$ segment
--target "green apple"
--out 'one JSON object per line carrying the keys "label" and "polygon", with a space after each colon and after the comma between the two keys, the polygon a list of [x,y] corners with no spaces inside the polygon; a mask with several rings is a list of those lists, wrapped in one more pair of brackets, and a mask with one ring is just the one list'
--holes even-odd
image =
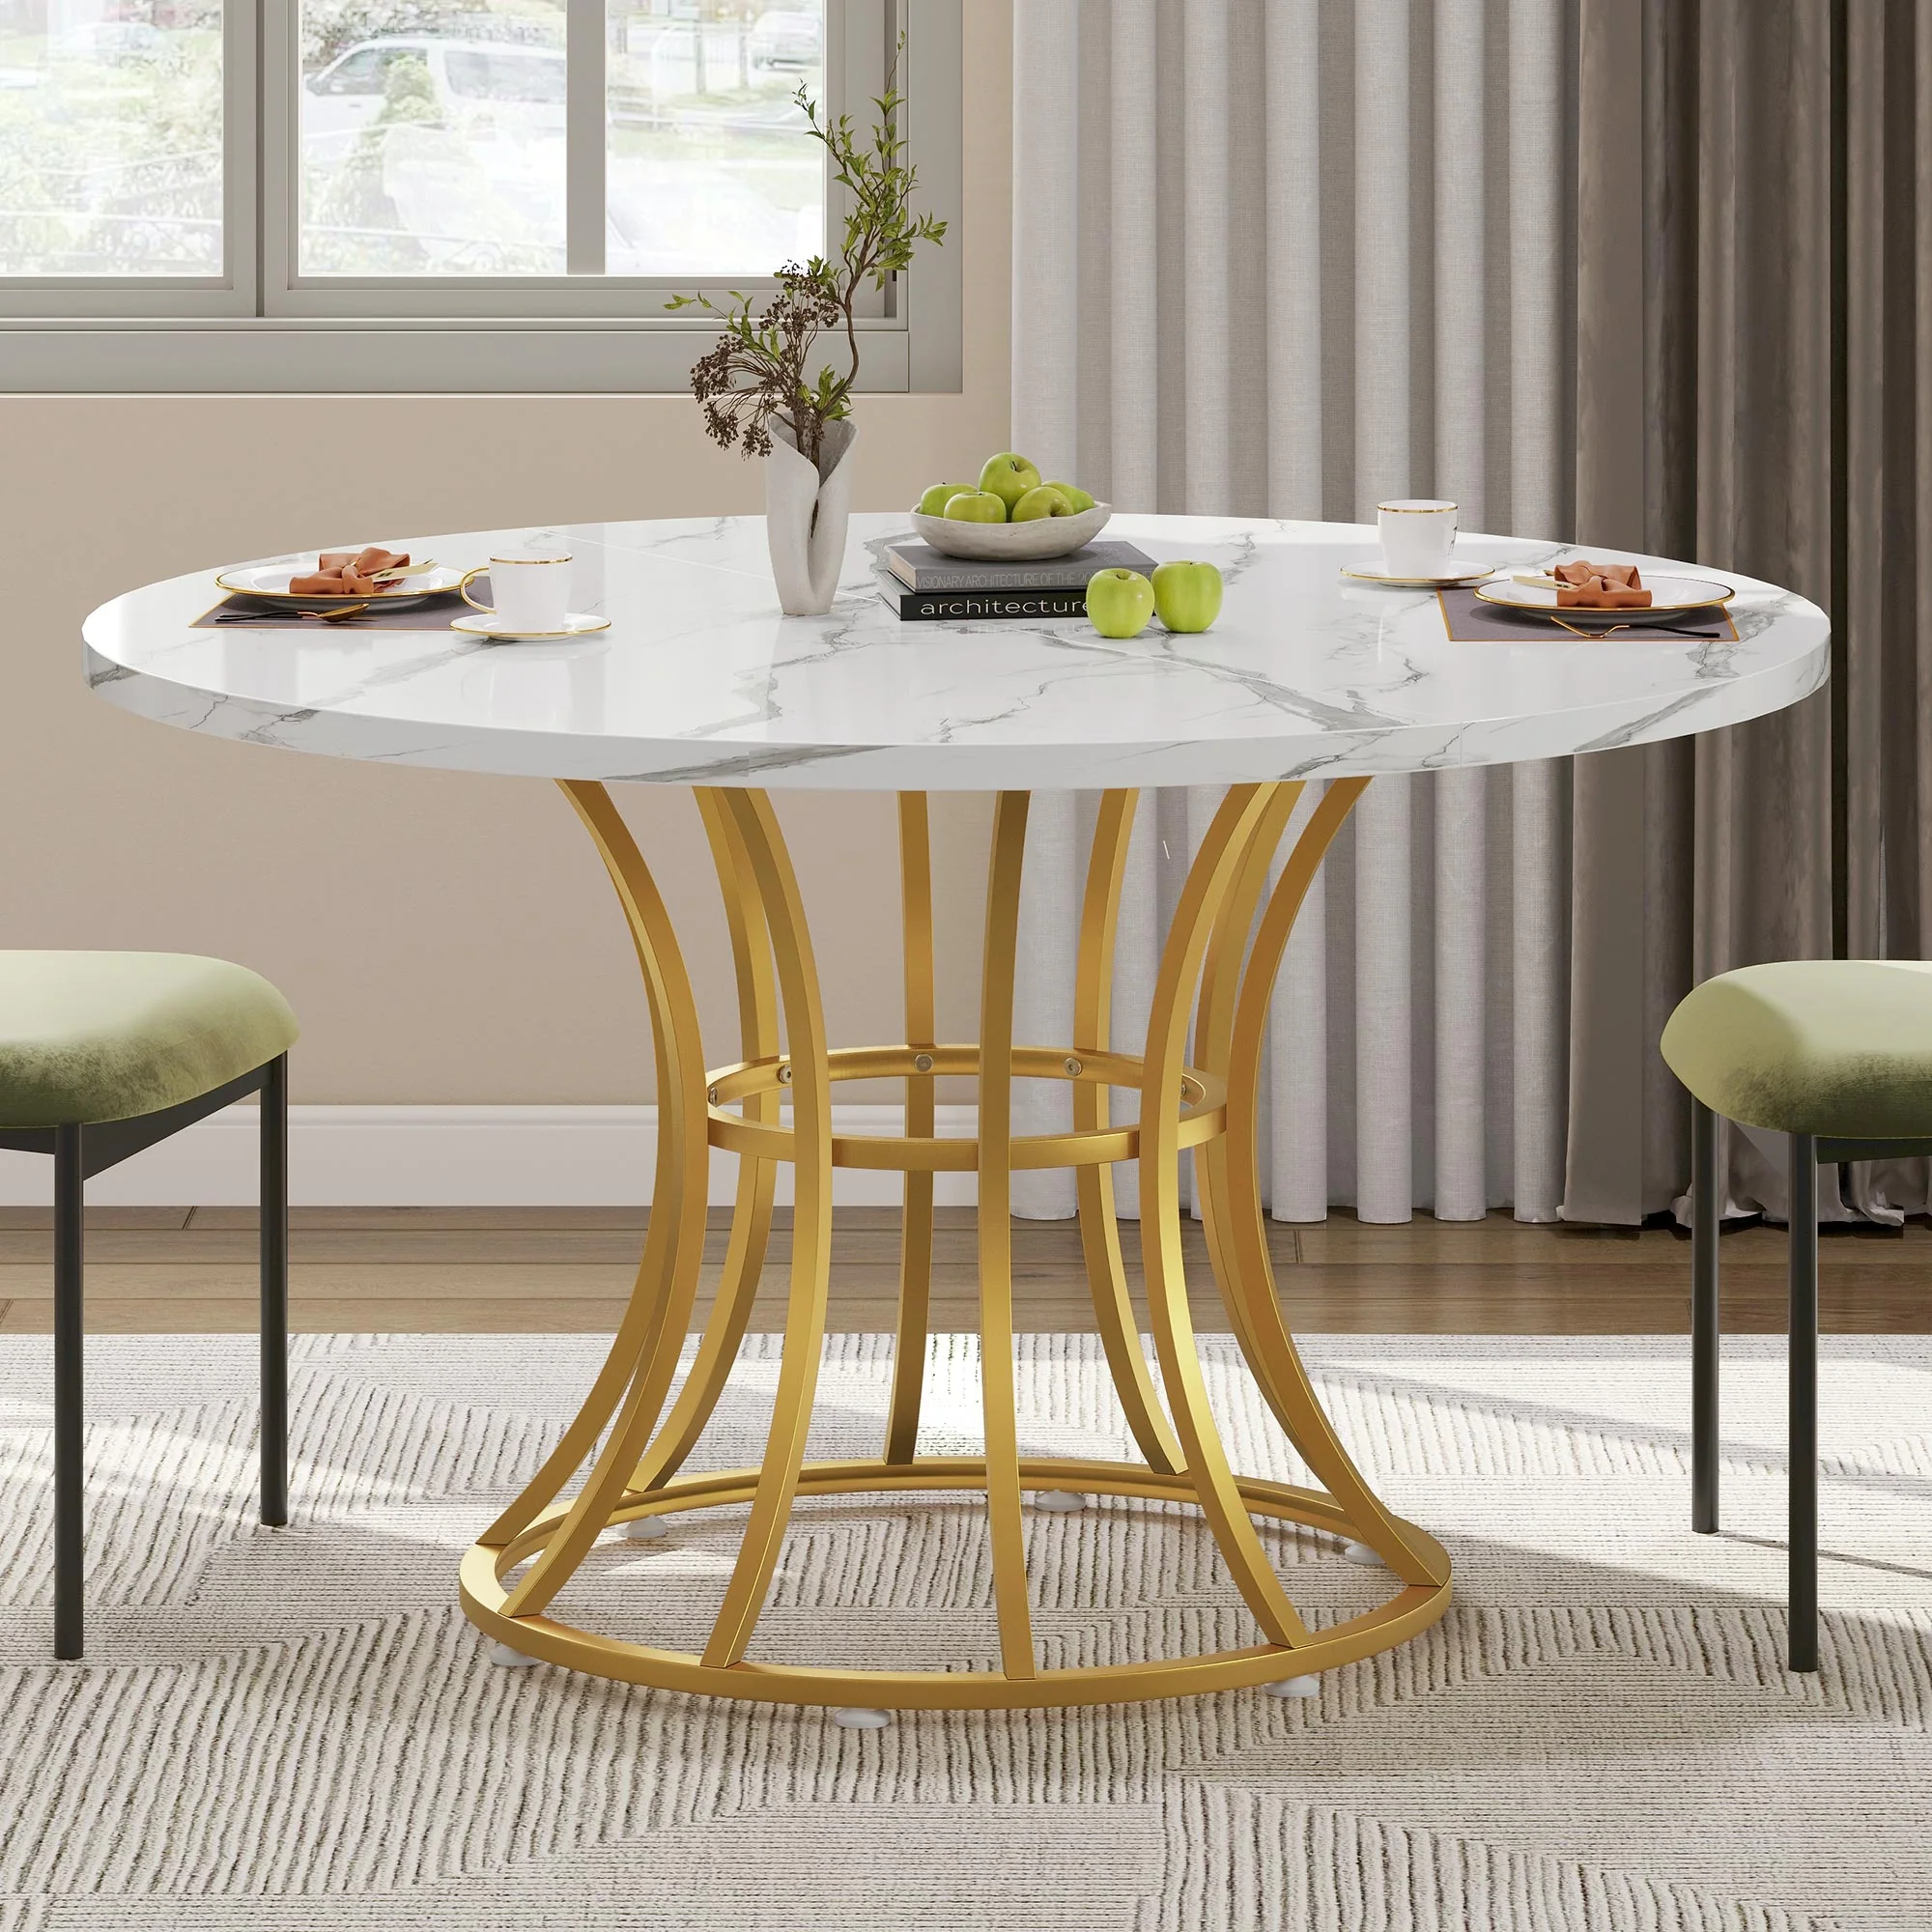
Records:
{"label": "green apple", "polygon": [[1074,513],[1080,513],[1094,507],[1095,499],[1091,494],[1075,486],[1064,482],[1050,481],[1044,486],[1058,491],[1065,497]]}
{"label": "green apple", "polygon": [[979,490],[997,495],[1009,512],[1022,496],[1040,485],[1042,479],[1036,466],[1022,456],[1008,450],[989,459],[982,469],[979,480]]}
{"label": "green apple", "polygon": [[951,520],[985,523],[1004,523],[1007,519],[1007,503],[998,496],[990,492],[968,490],[955,493],[946,503],[942,515]]}
{"label": "green apple", "polygon": [[972,494],[977,490],[977,485],[956,482],[935,484],[924,491],[917,505],[918,514],[936,517],[944,515],[947,504],[952,497],[963,493]]}
{"label": "green apple", "polygon": [[1148,578],[1122,567],[1100,571],[1088,581],[1086,601],[1089,618],[1100,635],[1114,639],[1130,639],[1144,631],[1155,610],[1155,592]]}
{"label": "green apple", "polygon": [[1009,522],[1020,522],[1070,516],[1074,508],[1057,487],[1040,485],[1025,493],[1010,507]]}
{"label": "green apple", "polygon": [[1169,631],[1179,633],[1200,633],[1209,629],[1221,611],[1224,585],[1220,570],[1209,562],[1179,560],[1159,564],[1152,573],[1151,591],[1158,616]]}

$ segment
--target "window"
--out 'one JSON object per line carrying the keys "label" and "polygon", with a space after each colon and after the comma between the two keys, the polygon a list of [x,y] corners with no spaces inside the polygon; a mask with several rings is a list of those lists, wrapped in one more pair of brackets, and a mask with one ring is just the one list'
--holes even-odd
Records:
{"label": "window", "polygon": [[[673,388],[702,345],[703,324],[664,312],[671,291],[754,289],[785,262],[824,249],[840,213],[794,97],[802,84],[831,111],[867,115],[903,32],[907,125],[928,207],[956,221],[960,167],[959,0],[0,0],[0,387]],[[862,387],[950,387],[958,380],[957,246],[933,252],[867,315]]]}
{"label": "window", "polygon": [[12,0],[10,29],[0,37],[0,274],[9,277],[192,277],[220,275],[224,267],[223,202],[224,171],[221,0],[190,0],[154,19],[123,19],[51,0]]}

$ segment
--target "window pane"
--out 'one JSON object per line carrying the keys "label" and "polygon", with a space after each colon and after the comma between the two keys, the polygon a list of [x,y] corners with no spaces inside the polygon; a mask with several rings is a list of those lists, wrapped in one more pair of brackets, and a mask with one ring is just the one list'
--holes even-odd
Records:
{"label": "window pane", "polygon": [[566,265],[565,136],[565,8],[558,0],[309,0],[303,11],[300,271],[305,274],[491,275],[563,272]]}
{"label": "window pane", "polygon": [[665,275],[765,274],[825,249],[823,174],[819,148],[804,134],[805,120],[793,98],[801,82],[824,101],[824,0],[610,0],[607,271]]}
{"label": "window pane", "polygon": [[222,54],[220,0],[14,0],[0,8],[0,275],[218,275],[222,270]]}

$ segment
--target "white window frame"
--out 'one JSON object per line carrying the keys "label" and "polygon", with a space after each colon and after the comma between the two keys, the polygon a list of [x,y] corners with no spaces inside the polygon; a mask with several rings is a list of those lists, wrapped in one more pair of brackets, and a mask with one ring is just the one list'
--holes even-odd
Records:
{"label": "white window frame", "polygon": [[[566,0],[572,108],[586,95],[597,108],[569,116],[568,275],[521,277],[302,277],[296,265],[299,71],[297,0],[227,0],[224,27],[226,272],[218,278],[0,277],[0,391],[677,391],[716,328],[664,311],[668,296],[702,286],[695,277],[615,277],[604,275],[604,0]],[[862,126],[896,35],[904,31],[907,146],[920,174],[919,206],[949,222],[946,245],[921,250],[916,267],[871,302],[861,322],[861,391],[958,390],[961,379],[962,0],[826,0],[828,109],[850,111]],[[843,216],[832,201],[827,221],[835,239]],[[737,277],[733,285],[755,291],[769,282]]]}

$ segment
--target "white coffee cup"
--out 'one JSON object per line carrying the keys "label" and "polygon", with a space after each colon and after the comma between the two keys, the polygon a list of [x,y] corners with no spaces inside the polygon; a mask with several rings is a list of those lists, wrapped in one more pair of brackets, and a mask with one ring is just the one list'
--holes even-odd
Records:
{"label": "white coffee cup", "polygon": [[1378,504],[1378,522],[1385,570],[1390,576],[1404,578],[1431,578],[1450,575],[1459,506],[1455,502],[1436,499],[1393,499]]}
{"label": "white coffee cup", "polygon": [[[573,559],[568,553],[544,556],[492,557],[488,564],[468,572],[459,587],[466,602],[498,619],[507,634],[555,634],[565,629]],[[469,594],[468,584],[476,577],[486,573],[490,575],[495,606],[483,606]]]}

